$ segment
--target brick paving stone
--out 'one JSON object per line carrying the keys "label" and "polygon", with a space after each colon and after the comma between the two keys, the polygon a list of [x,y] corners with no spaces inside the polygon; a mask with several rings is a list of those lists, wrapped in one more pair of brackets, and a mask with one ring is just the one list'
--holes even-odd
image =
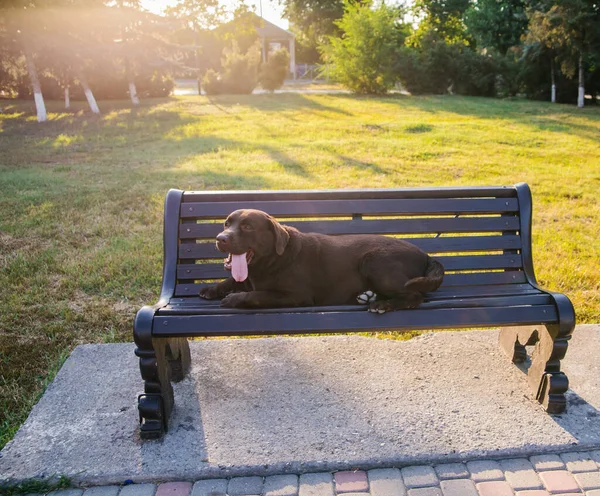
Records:
{"label": "brick paving stone", "polygon": [[192,482],[173,482],[163,483],[158,486],[156,492],[156,496],[189,496],[192,488]]}
{"label": "brick paving stone", "polygon": [[560,455],[561,459],[565,462],[567,470],[568,470],[572,473],[576,473],[593,471],[598,469],[598,466],[588,453],[575,452],[573,453],[564,453]]}
{"label": "brick paving stone", "polygon": [[288,474],[290,475],[280,475],[270,476],[265,478],[263,492],[265,496],[298,496],[298,475]]}
{"label": "brick paving stone", "polygon": [[115,485],[111,485],[109,486],[97,486],[89,488],[84,492],[84,496],[117,496],[119,492],[120,487]]}
{"label": "brick paving stone", "polygon": [[205,480],[201,480],[194,483],[192,490],[191,496],[226,496],[228,481],[227,479],[209,479]]}
{"label": "brick paving stone", "polygon": [[518,491],[516,492],[516,496],[550,496],[550,493],[545,490],[525,490],[523,491]]}
{"label": "brick paving stone", "polygon": [[371,496],[407,496],[407,491],[403,482],[400,470],[396,468],[390,468],[386,469],[374,469],[367,472]]}
{"label": "brick paving stone", "polygon": [[600,490],[594,490],[590,491],[586,491],[585,493],[585,496],[600,496]]}
{"label": "brick paving stone", "polygon": [[368,492],[353,492],[349,493],[343,493],[344,496],[369,496],[370,493]]}
{"label": "brick paving stone", "polygon": [[505,481],[487,481],[485,482],[481,482],[476,484],[477,489],[480,496],[513,496],[513,492],[509,484]]}
{"label": "brick paving stone", "polygon": [[575,479],[581,488],[585,491],[596,489],[600,489],[600,472],[596,471],[594,472],[590,472],[578,473],[574,474]]}
{"label": "brick paving stone", "polygon": [[146,484],[131,484],[122,487],[120,491],[119,496],[154,496],[156,489],[156,485],[148,483]]}
{"label": "brick paving stone", "polygon": [[472,480],[476,482],[499,481],[504,481],[504,475],[499,464],[495,461],[489,460],[483,460],[481,461],[473,461],[467,462],[467,467],[471,475]]}
{"label": "brick paving stone", "polygon": [[529,460],[523,458],[519,459],[507,459],[498,461],[503,470],[506,479],[514,491],[532,489],[542,489],[543,485]]}
{"label": "brick paving stone", "polygon": [[263,481],[262,477],[256,476],[250,477],[235,477],[229,480],[227,491],[228,496],[241,496],[258,495],[262,494],[263,486]]}
{"label": "brick paving stone", "polygon": [[434,468],[440,480],[455,479],[463,479],[469,477],[469,473],[465,464],[463,463],[450,463],[448,464],[444,464],[436,465]]}
{"label": "brick paving stone", "polygon": [[560,470],[558,471],[552,471],[542,472],[539,474],[547,490],[552,494],[570,492],[577,492],[579,488],[573,476],[567,470]]}
{"label": "brick paving stone", "polygon": [[334,496],[333,481],[333,476],[329,473],[309,473],[300,475],[299,482],[299,496]]}
{"label": "brick paving stone", "polygon": [[445,480],[441,481],[440,485],[443,496],[478,496],[478,494],[474,483],[469,479],[454,479],[452,480]]}
{"label": "brick paving stone", "polygon": [[564,463],[561,458],[557,455],[539,455],[531,456],[529,459],[536,471],[560,470],[564,470],[566,468]]}
{"label": "brick paving stone", "polygon": [[367,473],[363,471],[341,471],[334,474],[335,489],[337,494],[353,492],[366,492],[369,488],[367,476]]}
{"label": "brick paving stone", "polygon": [[65,489],[52,491],[47,495],[50,496],[80,496],[84,493],[82,489],[69,488],[71,489]]}
{"label": "brick paving stone", "polygon": [[410,489],[408,492],[408,496],[443,496],[440,488],[436,487],[425,487],[423,488]]}
{"label": "brick paving stone", "polygon": [[426,466],[411,466],[402,468],[401,471],[405,486],[408,488],[415,488],[435,486],[439,485],[439,480],[435,471],[432,466]]}

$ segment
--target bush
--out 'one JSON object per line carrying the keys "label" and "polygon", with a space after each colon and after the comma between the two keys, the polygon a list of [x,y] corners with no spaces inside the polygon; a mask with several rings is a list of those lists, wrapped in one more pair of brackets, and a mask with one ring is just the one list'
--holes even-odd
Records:
{"label": "bush", "polygon": [[258,84],[258,71],[260,64],[261,55],[259,43],[252,45],[245,54],[241,53],[238,43],[234,40],[231,47],[223,49],[222,68],[222,72],[218,73],[213,70],[208,70],[203,79],[203,83],[206,93],[210,95],[223,94],[250,94]]}
{"label": "bush", "polygon": [[418,48],[404,47],[398,52],[395,67],[395,71],[404,88],[412,94],[443,94],[447,93],[454,79],[454,60],[458,52],[454,47],[443,42],[438,42],[424,48]]}
{"label": "bush", "polygon": [[263,89],[273,92],[276,89],[280,88],[283,84],[289,72],[289,54],[287,50],[281,49],[269,55],[267,62],[262,65],[259,77],[259,81]]}
{"label": "bush", "polygon": [[351,4],[349,0],[345,0],[345,12],[342,18],[336,22],[342,33],[340,37],[329,37],[329,43],[320,47],[327,62],[331,64],[330,76],[355,93],[370,94],[383,94],[393,87],[396,79],[392,64],[393,59],[397,49],[399,32],[396,25],[398,20],[398,10],[381,3],[377,8],[373,8],[370,2]]}
{"label": "bush", "polygon": [[220,74],[213,69],[209,69],[204,76],[202,80],[202,86],[205,92],[209,95],[218,95],[224,93],[225,88]]}

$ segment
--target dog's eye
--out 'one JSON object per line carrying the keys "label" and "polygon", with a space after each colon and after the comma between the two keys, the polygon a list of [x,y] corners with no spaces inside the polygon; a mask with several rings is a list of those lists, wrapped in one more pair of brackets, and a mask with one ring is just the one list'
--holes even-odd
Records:
{"label": "dog's eye", "polygon": [[230,226],[230,222],[229,221],[225,221],[224,226],[226,228],[228,228]]}
{"label": "dog's eye", "polygon": [[241,226],[243,230],[253,230],[253,229],[252,225],[248,224],[242,224]]}

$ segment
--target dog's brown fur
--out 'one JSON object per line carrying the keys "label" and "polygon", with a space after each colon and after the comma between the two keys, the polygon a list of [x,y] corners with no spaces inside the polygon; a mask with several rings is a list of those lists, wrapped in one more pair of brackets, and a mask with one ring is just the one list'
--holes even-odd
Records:
{"label": "dog's brown fur", "polygon": [[200,296],[207,299],[222,298],[221,306],[239,308],[263,308],[355,304],[358,295],[370,290],[377,294],[377,300],[370,303],[370,310],[382,312],[419,306],[425,293],[436,290],[442,282],[444,271],[442,265],[415,246],[405,241],[384,236],[363,234],[334,236],[311,233],[303,233],[292,227],[279,224],[274,218],[262,211],[246,209],[233,212],[226,220],[225,229],[217,238],[217,248],[224,253],[242,254],[252,250],[253,258],[248,267],[249,279],[239,284],[232,278],[201,290]]}

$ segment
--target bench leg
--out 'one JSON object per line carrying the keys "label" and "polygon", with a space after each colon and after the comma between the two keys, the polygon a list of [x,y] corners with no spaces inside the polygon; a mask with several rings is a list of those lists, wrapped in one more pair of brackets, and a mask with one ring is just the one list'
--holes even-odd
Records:
{"label": "bench leg", "polygon": [[135,353],[139,358],[139,363],[141,375],[144,382],[144,392],[138,396],[138,406],[140,422],[140,435],[142,439],[153,439],[160,438],[168,428],[168,421],[174,406],[174,398],[171,380],[181,380],[189,370],[190,364],[190,355],[187,340],[182,338],[152,338],[152,328],[155,310],[151,307],[145,306],[137,313],[134,325],[134,339],[137,346]]}
{"label": "bench leg", "polygon": [[536,345],[531,355],[531,364],[527,372],[529,385],[536,398],[544,407],[547,412],[556,414],[561,413],[565,410],[566,402],[564,394],[568,388],[568,378],[560,369],[560,362],[566,354],[570,333],[560,332],[560,324],[534,326],[512,327],[503,328],[500,332],[499,341],[500,348],[509,356],[514,363],[523,363],[527,357],[525,346]]}

